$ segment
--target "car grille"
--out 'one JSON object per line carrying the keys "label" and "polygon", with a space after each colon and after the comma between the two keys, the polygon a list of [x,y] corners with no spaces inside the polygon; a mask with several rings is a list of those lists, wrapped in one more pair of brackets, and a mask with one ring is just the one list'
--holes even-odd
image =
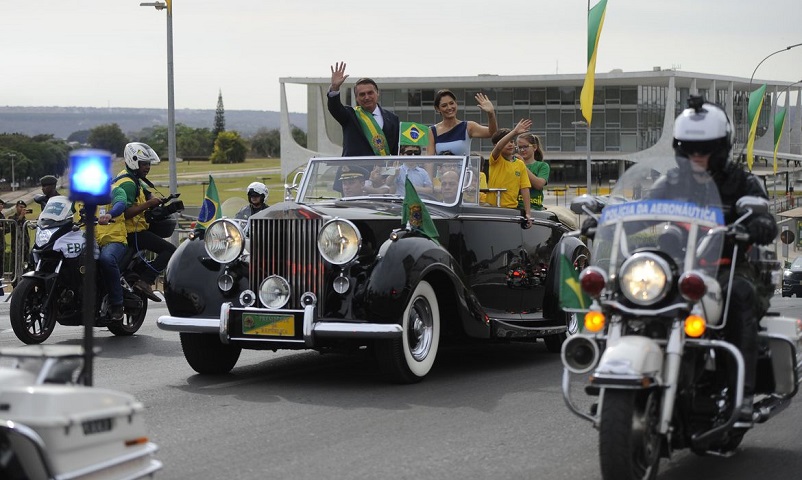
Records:
{"label": "car grille", "polygon": [[302,309],[300,298],[303,293],[310,292],[315,293],[321,308],[323,285],[323,260],[317,248],[317,237],[323,223],[320,219],[260,219],[250,220],[250,288],[258,294],[260,284],[267,276],[278,275],[287,280],[290,286],[290,300],[285,308],[292,309]]}

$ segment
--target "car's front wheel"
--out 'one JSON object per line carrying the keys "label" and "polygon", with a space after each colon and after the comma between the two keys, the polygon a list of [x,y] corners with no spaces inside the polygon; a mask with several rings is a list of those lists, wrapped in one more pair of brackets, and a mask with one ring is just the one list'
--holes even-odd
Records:
{"label": "car's front wheel", "polygon": [[180,335],[180,341],[185,358],[191,367],[200,374],[221,374],[230,372],[237,362],[241,352],[241,348],[236,346],[223,344],[218,336],[214,334],[188,333],[183,332]]}
{"label": "car's front wheel", "polygon": [[440,318],[437,298],[433,289],[427,281],[421,281],[415,289],[404,311],[401,323],[402,329],[402,337],[391,340],[377,341],[376,346],[376,354],[382,371],[393,381],[397,383],[415,383],[421,381],[430,371],[434,363],[439,348],[440,328]]}

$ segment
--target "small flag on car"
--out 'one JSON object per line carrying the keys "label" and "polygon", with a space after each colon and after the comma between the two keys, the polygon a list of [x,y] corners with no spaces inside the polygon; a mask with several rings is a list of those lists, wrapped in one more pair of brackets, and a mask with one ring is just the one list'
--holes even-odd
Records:
{"label": "small flag on car", "polygon": [[204,229],[208,227],[214,220],[221,218],[220,204],[217,189],[213,177],[209,174],[209,184],[206,190],[205,196],[198,217],[198,226]]}
{"label": "small flag on car", "polygon": [[407,176],[405,183],[405,194],[403,204],[402,225],[407,226],[422,233],[429,238],[438,242],[438,232],[433,222],[425,205],[421,200],[414,186]]}

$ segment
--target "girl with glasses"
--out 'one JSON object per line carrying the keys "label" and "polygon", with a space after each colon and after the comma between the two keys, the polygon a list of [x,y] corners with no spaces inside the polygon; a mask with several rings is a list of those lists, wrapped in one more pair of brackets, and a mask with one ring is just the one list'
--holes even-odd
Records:
{"label": "girl with glasses", "polygon": [[[543,210],[543,189],[548,182],[550,167],[545,161],[541,147],[541,142],[539,137],[531,133],[523,133],[516,138],[518,155],[523,161],[526,167],[531,186],[529,190],[530,194],[530,204],[532,210]],[[523,196],[519,196],[519,208],[523,208]]]}

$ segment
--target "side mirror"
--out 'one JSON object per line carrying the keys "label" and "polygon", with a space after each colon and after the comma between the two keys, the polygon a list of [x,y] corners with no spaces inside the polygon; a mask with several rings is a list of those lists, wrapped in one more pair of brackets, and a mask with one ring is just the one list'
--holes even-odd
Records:
{"label": "side mirror", "polygon": [[47,198],[44,194],[35,194],[33,198],[34,202],[40,205],[44,208],[45,204],[46,204]]}
{"label": "side mirror", "polygon": [[758,214],[768,213],[769,209],[769,204],[768,200],[760,197],[752,196],[744,196],[737,200],[736,205],[736,211],[739,216],[741,216],[747,213]]}
{"label": "side mirror", "polygon": [[585,194],[574,198],[571,203],[570,207],[571,211],[577,214],[582,214],[584,213],[598,215],[601,211],[603,206],[595,197]]}

